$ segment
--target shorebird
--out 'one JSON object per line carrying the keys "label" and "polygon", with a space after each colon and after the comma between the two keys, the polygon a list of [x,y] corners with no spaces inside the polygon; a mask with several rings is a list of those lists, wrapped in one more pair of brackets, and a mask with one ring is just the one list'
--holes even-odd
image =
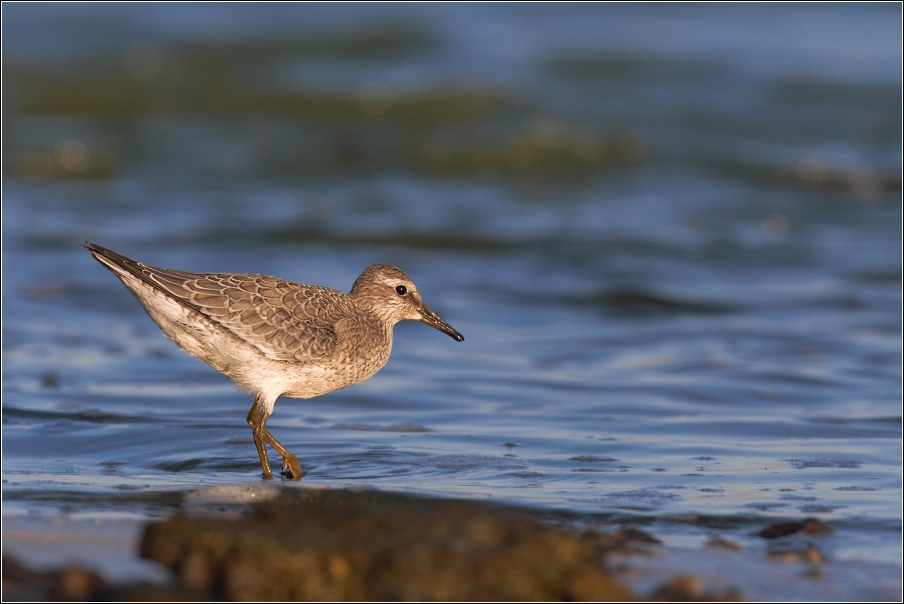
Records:
{"label": "shorebird", "polygon": [[407,318],[424,322],[460,341],[465,338],[425,305],[414,283],[401,269],[380,263],[366,268],[347,294],[328,287],[302,284],[264,275],[227,273],[195,273],[152,267],[87,241],[85,247],[121,280],[166,335],[188,353],[196,356],[254,395],[254,402],[247,416],[265,479],[273,478],[265,444],[269,444],[283,458],[282,476],[297,480],[305,474],[297,458],[272,436],[265,426],[278,397],[311,398],[356,384],[372,376],[387,362],[391,351],[394,324]]}

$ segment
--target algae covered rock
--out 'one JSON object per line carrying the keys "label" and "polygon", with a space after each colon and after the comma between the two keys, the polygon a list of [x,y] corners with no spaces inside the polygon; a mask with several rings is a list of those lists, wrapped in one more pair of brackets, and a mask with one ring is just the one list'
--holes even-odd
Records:
{"label": "algae covered rock", "polygon": [[603,567],[603,547],[594,533],[579,534],[565,529],[543,525],[527,513],[474,503],[428,500],[369,492],[311,491],[282,497],[260,504],[248,518],[178,516],[148,527],[142,543],[142,555],[172,568],[186,586],[226,600],[630,600],[631,593],[614,583]]}

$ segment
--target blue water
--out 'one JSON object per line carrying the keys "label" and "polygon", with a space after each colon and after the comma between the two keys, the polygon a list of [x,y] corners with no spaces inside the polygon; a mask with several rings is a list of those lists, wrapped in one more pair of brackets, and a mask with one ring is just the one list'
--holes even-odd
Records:
{"label": "blue water", "polygon": [[3,513],[115,512],[147,517],[168,513],[194,488],[260,480],[260,468],[245,417],[251,402],[229,380],[168,342],[120,283],[80,246],[87,239],[153,265],[189,270],[263,273],[347,290],[365,265],[394,263],[413,277],[428,304],[467,338],[460,344],[420,323],[399,324],[392,359],[373,379],[309,402],[281,398],[267,427],[303,462],[306,484],[375,488],[519,502],[599,520],[644,522],[668,543],[697,547],[716,529],[754,551],[767,547],[753,534],[768,522],[817,516],[837,530],[819,545],[834,559],[901,564],[901,14],[897,5],[417,5],[13,5],[3,6]]}

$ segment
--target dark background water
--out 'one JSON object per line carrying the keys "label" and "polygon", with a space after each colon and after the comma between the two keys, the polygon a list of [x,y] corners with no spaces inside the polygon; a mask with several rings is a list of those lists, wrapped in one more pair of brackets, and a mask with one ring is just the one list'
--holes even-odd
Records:
{"label": "dark background water", "polygon": [[172,509],[191,488],[256,481],[261,471],[244,417],[251,402],[225,378],[168,342],[118,281],[80,248],[86,238],[153,265],[191,270],[264,273],[347,290],[365,265],[394,263],[413,276],[428,304],[467,337],[461,345],[420,324],[400,324],[391,361],[375,378],[349,389],[308,401],[279,400],[269,428],[303,461],[309,485],[355,485],[521,502],[603,519],[652,522],[672,545],[697,546],[716,527],[753,546],[752,530],[768,520],[817,516],[837,527],[831,557],[901,564],[901,13],[899,5],[107,5],[3,4],[3,493],[5,515],[73,510],[152,516]]}

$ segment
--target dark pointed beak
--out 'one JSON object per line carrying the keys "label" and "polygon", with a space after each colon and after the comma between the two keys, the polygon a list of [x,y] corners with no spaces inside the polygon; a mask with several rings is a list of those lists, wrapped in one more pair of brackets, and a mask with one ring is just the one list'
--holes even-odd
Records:
{"label": "dark pointed beak", "polygon": [[441,331],[447,334],[457,341],[462,341],[464,340],[463,336],[427,307],[423,306],[421,310],[422,317],[420,321],[432,326]]}

